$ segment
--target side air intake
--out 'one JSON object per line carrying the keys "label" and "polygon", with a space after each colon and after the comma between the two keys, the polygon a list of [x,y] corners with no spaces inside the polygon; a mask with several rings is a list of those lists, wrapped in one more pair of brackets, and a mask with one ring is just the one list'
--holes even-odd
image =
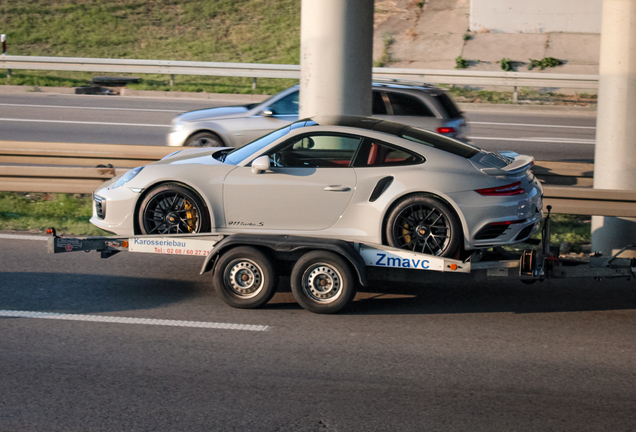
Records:
{"label": "side air intake", "polygon": [[386,190],[392,183],[395,177],[389,176],[385,177],[378,181],[369,199],[370,202],[375,202]]}

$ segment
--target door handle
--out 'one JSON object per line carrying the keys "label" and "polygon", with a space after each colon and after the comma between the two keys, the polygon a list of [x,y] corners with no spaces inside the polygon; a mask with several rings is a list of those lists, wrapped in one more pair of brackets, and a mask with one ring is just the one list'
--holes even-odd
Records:
{"label": "door handle", "polygon": [[347,186],[339,185],[335,185],[331,186],[328,186],[324,188],[325,191],[344,192],[345,192],[351,191],[351,188]]}

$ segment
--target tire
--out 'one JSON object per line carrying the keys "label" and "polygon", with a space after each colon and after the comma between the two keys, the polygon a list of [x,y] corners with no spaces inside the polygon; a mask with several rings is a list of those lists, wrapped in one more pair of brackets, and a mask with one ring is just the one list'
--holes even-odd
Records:
{"label": "tire", "polygon": [[223,253],[217,262],[213,278],[213,284],[225,303],[236,308],[250,309],[260,307],[267,303],[275,295],[278,279],[275,270],[270,259],[264,254],[255,248],[246,246],[239,246]]}
{"label": "tire", "polygon": [[141,234],[183,234],[205,232],[210,232],[210,219],[208,211],[201,199],[192,190],[177,184],[164,184],[153,189],[147,194],[140,205],[137,217],[139,228]]}
{"label": "tire", "polygon": [[217,135],[213,133],[209,132],[200,132],[196,133],[188,138],[185,143],[185,146],[194,147],[223,147],[224,145],[223,140]]}
{"label": "tire", "polygon": [[309,252],[300,258],[293,268],[290,280],[292,293],[297,302],[305,309],[312,312],[322,314],[336,313],[349,305],[355,296],[357,288],[357,284],[349,264],[340,256],[332,252],[320,250]]}
{"label": "tire", "polygon": [[398,202],[389,214],[387,218],[385,234],[389,246],[442,257],[450,257],[454,255],[461,243],[462,233],[461,224],[455,212],[444,202],[429,195],[421,194],[408,197]]}

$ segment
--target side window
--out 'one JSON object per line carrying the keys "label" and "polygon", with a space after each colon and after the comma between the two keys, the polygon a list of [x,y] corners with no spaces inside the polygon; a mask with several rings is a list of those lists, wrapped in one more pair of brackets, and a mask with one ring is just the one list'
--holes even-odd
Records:
{"label": "side window", "polygon": [[344,167],[349,167],[361,141],[360,137],[340,135],[307,135],[302,137],[298,137],[286,142],[268,154],[273,167],[289,167],[293,168],[306,167],[316,168],[321,167],[329,167],[333,168]]}
{"label": "side window", "polygon": [[270,105],[269,107],[275,115],[298,115],[299,111],[299,92],[295,92],[290,94]]}
{"label": "side window", "polygon": [[353,164],[354,167],[375,167],[398,166],[402,166],[419,164],[425,161],[424,157],[402,148],[384,143],[379,141],[368,139],[365,140]]}
{"label": "side window", "polygon": [[386,115],[387,111],[385,103],[383,99],[381,91],[373,91],[372,104],[372,115]]}
{"label": "side window", "polygon": [[434,115],[428,107],[420,100],[413,96],[401,93],[393,93],[389,92],[388,95],[394,115],[399,116],[411,116],[430,117],[434,117]]}

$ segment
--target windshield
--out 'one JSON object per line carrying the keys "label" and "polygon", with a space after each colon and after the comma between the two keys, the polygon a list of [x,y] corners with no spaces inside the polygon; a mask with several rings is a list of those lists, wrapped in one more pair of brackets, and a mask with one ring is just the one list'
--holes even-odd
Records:
{"label": "windshield", "polygon": [[291,131],[291,126],[288,125],[256,140],[242,147],[236,149],[226,154],[224,159],[221,160],[227,164],[236,165],[264,148],[279,138],[285,135]]}

